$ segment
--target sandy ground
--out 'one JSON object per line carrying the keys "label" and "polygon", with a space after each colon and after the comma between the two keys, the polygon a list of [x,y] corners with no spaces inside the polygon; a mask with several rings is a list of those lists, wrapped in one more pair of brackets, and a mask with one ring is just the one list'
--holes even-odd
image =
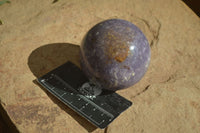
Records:
{"label": "sandy ground", "polygon": [[[0,100],[2,108],[18,131],[23,132],[67,132],[74,133],[78,132],[111,133],[178,133],[199,133],[200,129],[200,29],[200,20],[186,5],[179,0],[150,0],[146,1],[142,0],[77,0],[59,1],[55,3],[49,0],[44,1],[26,0],[15,0],[0,6],[0,19],[2,23],[0,26]],[[151,49],[151,62],[148,71],[142,80],[135,85],[127,89],[118,91],[119,94],[132,101],[133,105],[123,113],[104,130],[98,129],[53,97],[47,92],[35,83],[35,79],[69,60],[79,66],[79,56],[80,42],[87,31],[94,25],[99,22],[110,18],[120,18],[130,21],[138,26],[144,33],[148,39]]]}

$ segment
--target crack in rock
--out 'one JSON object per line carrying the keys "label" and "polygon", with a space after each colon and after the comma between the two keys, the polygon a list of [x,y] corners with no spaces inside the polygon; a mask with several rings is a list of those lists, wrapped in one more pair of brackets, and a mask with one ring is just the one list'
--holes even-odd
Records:
{"label": "crack in rock", "polygon": [[104,131],[104,133],[107,133],[108,129],[108,127],[106,127]]}
{"label": "crack in rock", "polygon": [[151,39],[150,47],[154,46],[155,45],[156,46],[158,44],[160,31],[161,27],[161,25],[160,21],[156,18],[155,17],[156,23],[157,21],[158,26],[156,30],[153,28],[152,27],[147,20],[143,19],[141,19],[146,25],[151,33],[152,33],[153,37],[152,41]]}
{"label": "crack in rock", "polygon": [[193,86],[198,90],[200,90],[200,86],[199,88],[194,82],[192,82]]}
{"label": "crack in rock", "polygon": [[132,98],[134,98],[140,95],[148,90],[150,86],[150,84],[146,86],[145,89],[138,93]]}

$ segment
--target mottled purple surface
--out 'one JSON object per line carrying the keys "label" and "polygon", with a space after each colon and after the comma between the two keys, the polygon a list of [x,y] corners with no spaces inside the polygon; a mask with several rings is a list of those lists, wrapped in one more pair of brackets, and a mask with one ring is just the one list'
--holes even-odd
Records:
{"label": "mottled purple surface", "polygon": [[101,84],[107,89],[115,91],[117,90],[126,88],[131,86],[138,82],[144,75],[148,67],[150,60],[150,48],[148,42],[146,38],[139,28],[138,28],[133,24],[127,21],[118,19],[111,19],[102,22],[96,25],[88,32],[83,40],[81,47],[81,65],[83,70],[89,78]]}

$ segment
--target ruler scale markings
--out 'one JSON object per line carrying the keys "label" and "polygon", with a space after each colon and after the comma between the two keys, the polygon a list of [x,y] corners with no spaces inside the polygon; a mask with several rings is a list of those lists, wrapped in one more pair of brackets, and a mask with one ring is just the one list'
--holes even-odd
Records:
{"label": "ruler scale markings", "polygon": [[[79,86],[83,85],[84,83],[88,83],[88,79],[86,78],[78,67],[73,64],[69,62],[68,62],[48,73],[42,77],[37,79],[38,82],[51,93],[64,103],[64,104],[69,106],[72,109],[81,115],[100,128],[104,128],[114,120],[118,115],[129,107],[132,103],[119,95],[116,93],[111,93],[104,95],[98,95],[98,96],[94,98],[87,97],[87,93],[86,95],[81,93],[79,89]],[[74,86],[75,88],[72,87]]]}
{"label": "ruler scale markings", "polygon": [[[93,102],[87,98],[82,95],[79,95],[80,97],[86,101],[91,104],[95,107],[102,111],[103,112],[107,115],[113,118],[114,116],[110,113],[105,110],[99,106],[97,105]],[[79,91],[77,91],[69,85],[64,82],[66,81],[64,81],[59,77],[55,74],[54,73],[55,78],[62,82],[64,84],[68,87],[70,88],[70,90],[77,92]]]}
{"label": "ruler scale markings", "polygon": [[[100,123],[93,119],[92,120],[92,115],[89,115],[81,111],[82,109],[77,108],[77,106],[75,106],[72,104],[73,103],[66,100],[66,99],[61,96],[63,96],[67,93],[64,93],[61,95],[54,90],[55,88],[56,90],[56,88],[52,86],[51,88],[51,85],[47,82],[43,81],[42,83],[44,83],[44,85],[48,87],[51,91],[57,95],[60,100],[60,98],[62,99],[71,105],[74,109],[78,110],[83,114],[86,116],[92,121],[99,125],[100,125],[104,122],[106,121],[104,120],[103,119]],[[85,104],[90,104],[97,108],[98,109],[109,117],[109,121],[111,118],[112,120],[114,116],[110,113],[100,107],[90,100],[85,97],[81,95],[76,95],[78,96],[82,99],[83,99],[88,102]],[[72,91],[73,88],[68,85],[67,87],[70,87]],[[59,79],[58,76],[55,78]],[[83,106],[84,108],[86,107],[84,106]],[[54,76],[56,76],[55,74]]]}
{"label": "ruler scale markings", "polygon": [[[100,125],[100,123],[93,119],[89,116],[87,115],[89,114],[87,114],[83,112],[80,112],[86,116],[88,116],[88,118],[90,118],[90,120],[91,120],[97,124],[98,125]],[[73,108],[79,111],[81,110],[79,109],[75,106],[72,104],[70,104]],[[65,100],[64,98],[63,100]],[[67,103],[68,103],[68,102],[67,101]]]}
{"label": "ruler scale markings", "polygon": [[[85,97],[81,95],[77,95],[82,99],[83,99],[87,102],[86,105],[88,103],[100,110],[102,112],[104,112],[102,113],[106,115],[111,119],[115,118],[114,117],[113,115],[102,108],[97,105],[93,102]],[[62,99],[68,103],[70,102],[68,101],[66,101],[66,99],[62,97],[64,95],[60,95],[54,90],[52,90],[56,95],[61,96]],[[75,105],[73,104],[74,102],[70,104],[72,106],[74,107],[72,108],[74,108],[81,111],[83,108],[81,109],[77,108],[77,106],[73,106]],[[83,112],[81,112],[85,114],[83,115],[87,115],[85,116],[91,117],[89,116],[85,113]],[[60,80],[61,79],[57,76],[56,78]],[[71,87],[69,85],[66,87]],[[89,119],[92,119],[94,121],[96,121],[91,118]],[[101,123],[95,122],[99,124]],[[71,89],[73,89],[72,86]],[[56,76],[55,74],[54,76]]]}
{"label": "ruler scale markings", "polygon": [[93,105],[93,106],[97,108],[107,115],[113,118],[114,116],[110,113],[99,106],[95,104],[95,103],[81,95],[79,96],[81,97],[89,103]]}

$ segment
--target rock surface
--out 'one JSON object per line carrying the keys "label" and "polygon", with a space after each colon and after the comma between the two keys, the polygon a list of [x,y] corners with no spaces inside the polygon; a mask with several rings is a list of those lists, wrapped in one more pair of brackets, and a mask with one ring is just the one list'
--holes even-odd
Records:
{"label": "rock surface", "polygon": [[[0,99],[2,108],[1,112],[6,112],[11,122],[15,125],[17,130],[21,132],[83,132],[90,132],[99,133],[103,132],[112,133],[122,132],[151,133],[157,132],[168,133],[174,132],[179,133],[198,133],[200,130],[200,53],[200,20],[192,11],[179,0],[156,0],[152,1],[130,0],[117,1],[113,0],[108,1],[104,0],[88,1],[81,0],[59,1],[55,3],[51,1],[15,0],[0,6],[0,18],[2,22],[0,25]],[[97,129],[70,109],[53,97],[36,83],[35,79],[69,60],[79,66],[79,56],[80,44],[85,33],[98,22],[111,18],[120,18],[130,21],[138,26],[146,36],[151,47],[151,60],[149,68],[143,79],[135,85],[127,89],[118,91],[119,94],[132,101],[133,105],[104,130]]]}

